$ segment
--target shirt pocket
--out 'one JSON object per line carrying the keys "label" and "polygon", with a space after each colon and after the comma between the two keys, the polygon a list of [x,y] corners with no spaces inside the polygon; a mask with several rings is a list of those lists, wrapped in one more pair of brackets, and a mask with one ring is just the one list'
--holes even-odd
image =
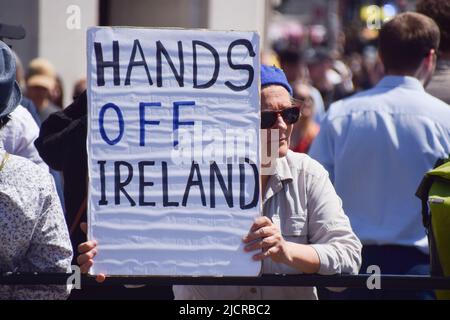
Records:
{"label": "shirt pocket", "polygon": [[298,243],[307,243],[308,227],[306,213],[302,213],[294,214],[285,217],[281,223],[281,231],[286,240]]}

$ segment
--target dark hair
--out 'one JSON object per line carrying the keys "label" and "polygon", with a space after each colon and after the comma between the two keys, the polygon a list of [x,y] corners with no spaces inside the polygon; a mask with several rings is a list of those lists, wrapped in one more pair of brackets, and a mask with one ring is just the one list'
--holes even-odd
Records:
{"label": "dark hair", "polygon": [[7,115],[0,118],[0,130],[8,123],[10,119],[10,115]]}
{"label": "dark hair", "polygon": [[450,1],[438,0],[419,0],[416,7],[418,12],[427,16],[433,19],[440,28],[441,38],[441,42],[439,50],[443,52],[450,52]]}
{"label": "dark hair", "polygon": [[278,55],[280,62],[282,65],[286,63],[299,63],[302,59],[302,53],[297,50],[284,50],[280,52],[279,51]]}
{"label": "dark hair", "polygon": [[396,16],[382,27],[379,37],[379,49],[380,57],[387,71],[392,70],[403,72],[410,72],[417,69],[425,56],[433,49],[437,50],[439,46],[440,33],[437,25],[432,19],[422,14],[410,12],[406,12]]}

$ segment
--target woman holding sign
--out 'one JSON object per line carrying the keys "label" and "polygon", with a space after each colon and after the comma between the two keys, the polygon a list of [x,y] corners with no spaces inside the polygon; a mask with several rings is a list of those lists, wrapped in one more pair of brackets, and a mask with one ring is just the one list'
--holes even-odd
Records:
{"label": "woman holding sign", "polygon": [[[254,260],[263,260],[262,273],[267,274],[279,273],[284,274],[315,273],[328,275],[341,273],[354,274],[358,272],[361,261],[361,243],[352,230],[348,219],[342,210],[342,203],[335,191],[324,168],[318,163],[305,154],[295,153],[289,150],[290,137],[294,124],[299,118],[301,108],[292,105],[292,90],[282,70],[264,65],[261,68],[261,129],[267,132],[267,143],[263,143],[263,152],[278,147],[278,158],[273,159],[270,166],[262,168],[262,176],[263,216],[256,218],[247,235],[243,236],[244,249],[252,255]],[[173,286],[175,299],[317,299],[316,289],[312,287],[285,287]],[[77,258],[83,272],[87,272],[92,265],[96,250],[96,242],[90,241],[79,246],[81,255]],[[102,274],[98,280],[105,279]]]}

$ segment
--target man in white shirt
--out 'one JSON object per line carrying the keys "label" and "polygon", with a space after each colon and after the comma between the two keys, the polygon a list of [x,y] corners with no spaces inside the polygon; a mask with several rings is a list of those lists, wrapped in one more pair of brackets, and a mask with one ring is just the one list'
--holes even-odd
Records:
{"label": "man in white shirt", "polygon": [[[373,88],[332,104],[321,125],[321,130],[308,153],[326,168],[338,194],[342,198],[344,208],[356,233],[363,243],[363,264],[361,269],[365,272],[370,265],[378,265],[384,274],[427,274],[428,256],[427,238],[422,223],[420,202],[415,197],[415,192],[425,172],[432,168],[437,159],[447,156],[450,152],[450,106],[425,92],[424,86],[430,79],[435,67],[437,50],[439,43],[439,29],[432,19],[417,13],[405,13],[397,16],[383,26],[380,33],[379,50],[387,75]],[[425,294],[413,292],[365,291],[343,293],[346,298],[359,298],[406,299],[425,298]]]}

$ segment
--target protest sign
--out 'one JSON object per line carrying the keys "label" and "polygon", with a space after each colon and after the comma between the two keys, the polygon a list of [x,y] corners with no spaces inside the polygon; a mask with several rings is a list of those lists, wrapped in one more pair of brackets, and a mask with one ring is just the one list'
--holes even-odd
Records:
{"label": "protest sign", "polygon": [[259,167],[260,158],[259,149],[259,36],[253,32],[128,28],[94,28],[88,29],[88,156],[89,168],[88,237],[98,241],[98,251],[92,273],[105,273],[109,275],[185,275],[208,276],[258,276],[261,264],[250,259],[254,253],[244,253],[242,238],[249,230],[254,218],[260,214]]}

